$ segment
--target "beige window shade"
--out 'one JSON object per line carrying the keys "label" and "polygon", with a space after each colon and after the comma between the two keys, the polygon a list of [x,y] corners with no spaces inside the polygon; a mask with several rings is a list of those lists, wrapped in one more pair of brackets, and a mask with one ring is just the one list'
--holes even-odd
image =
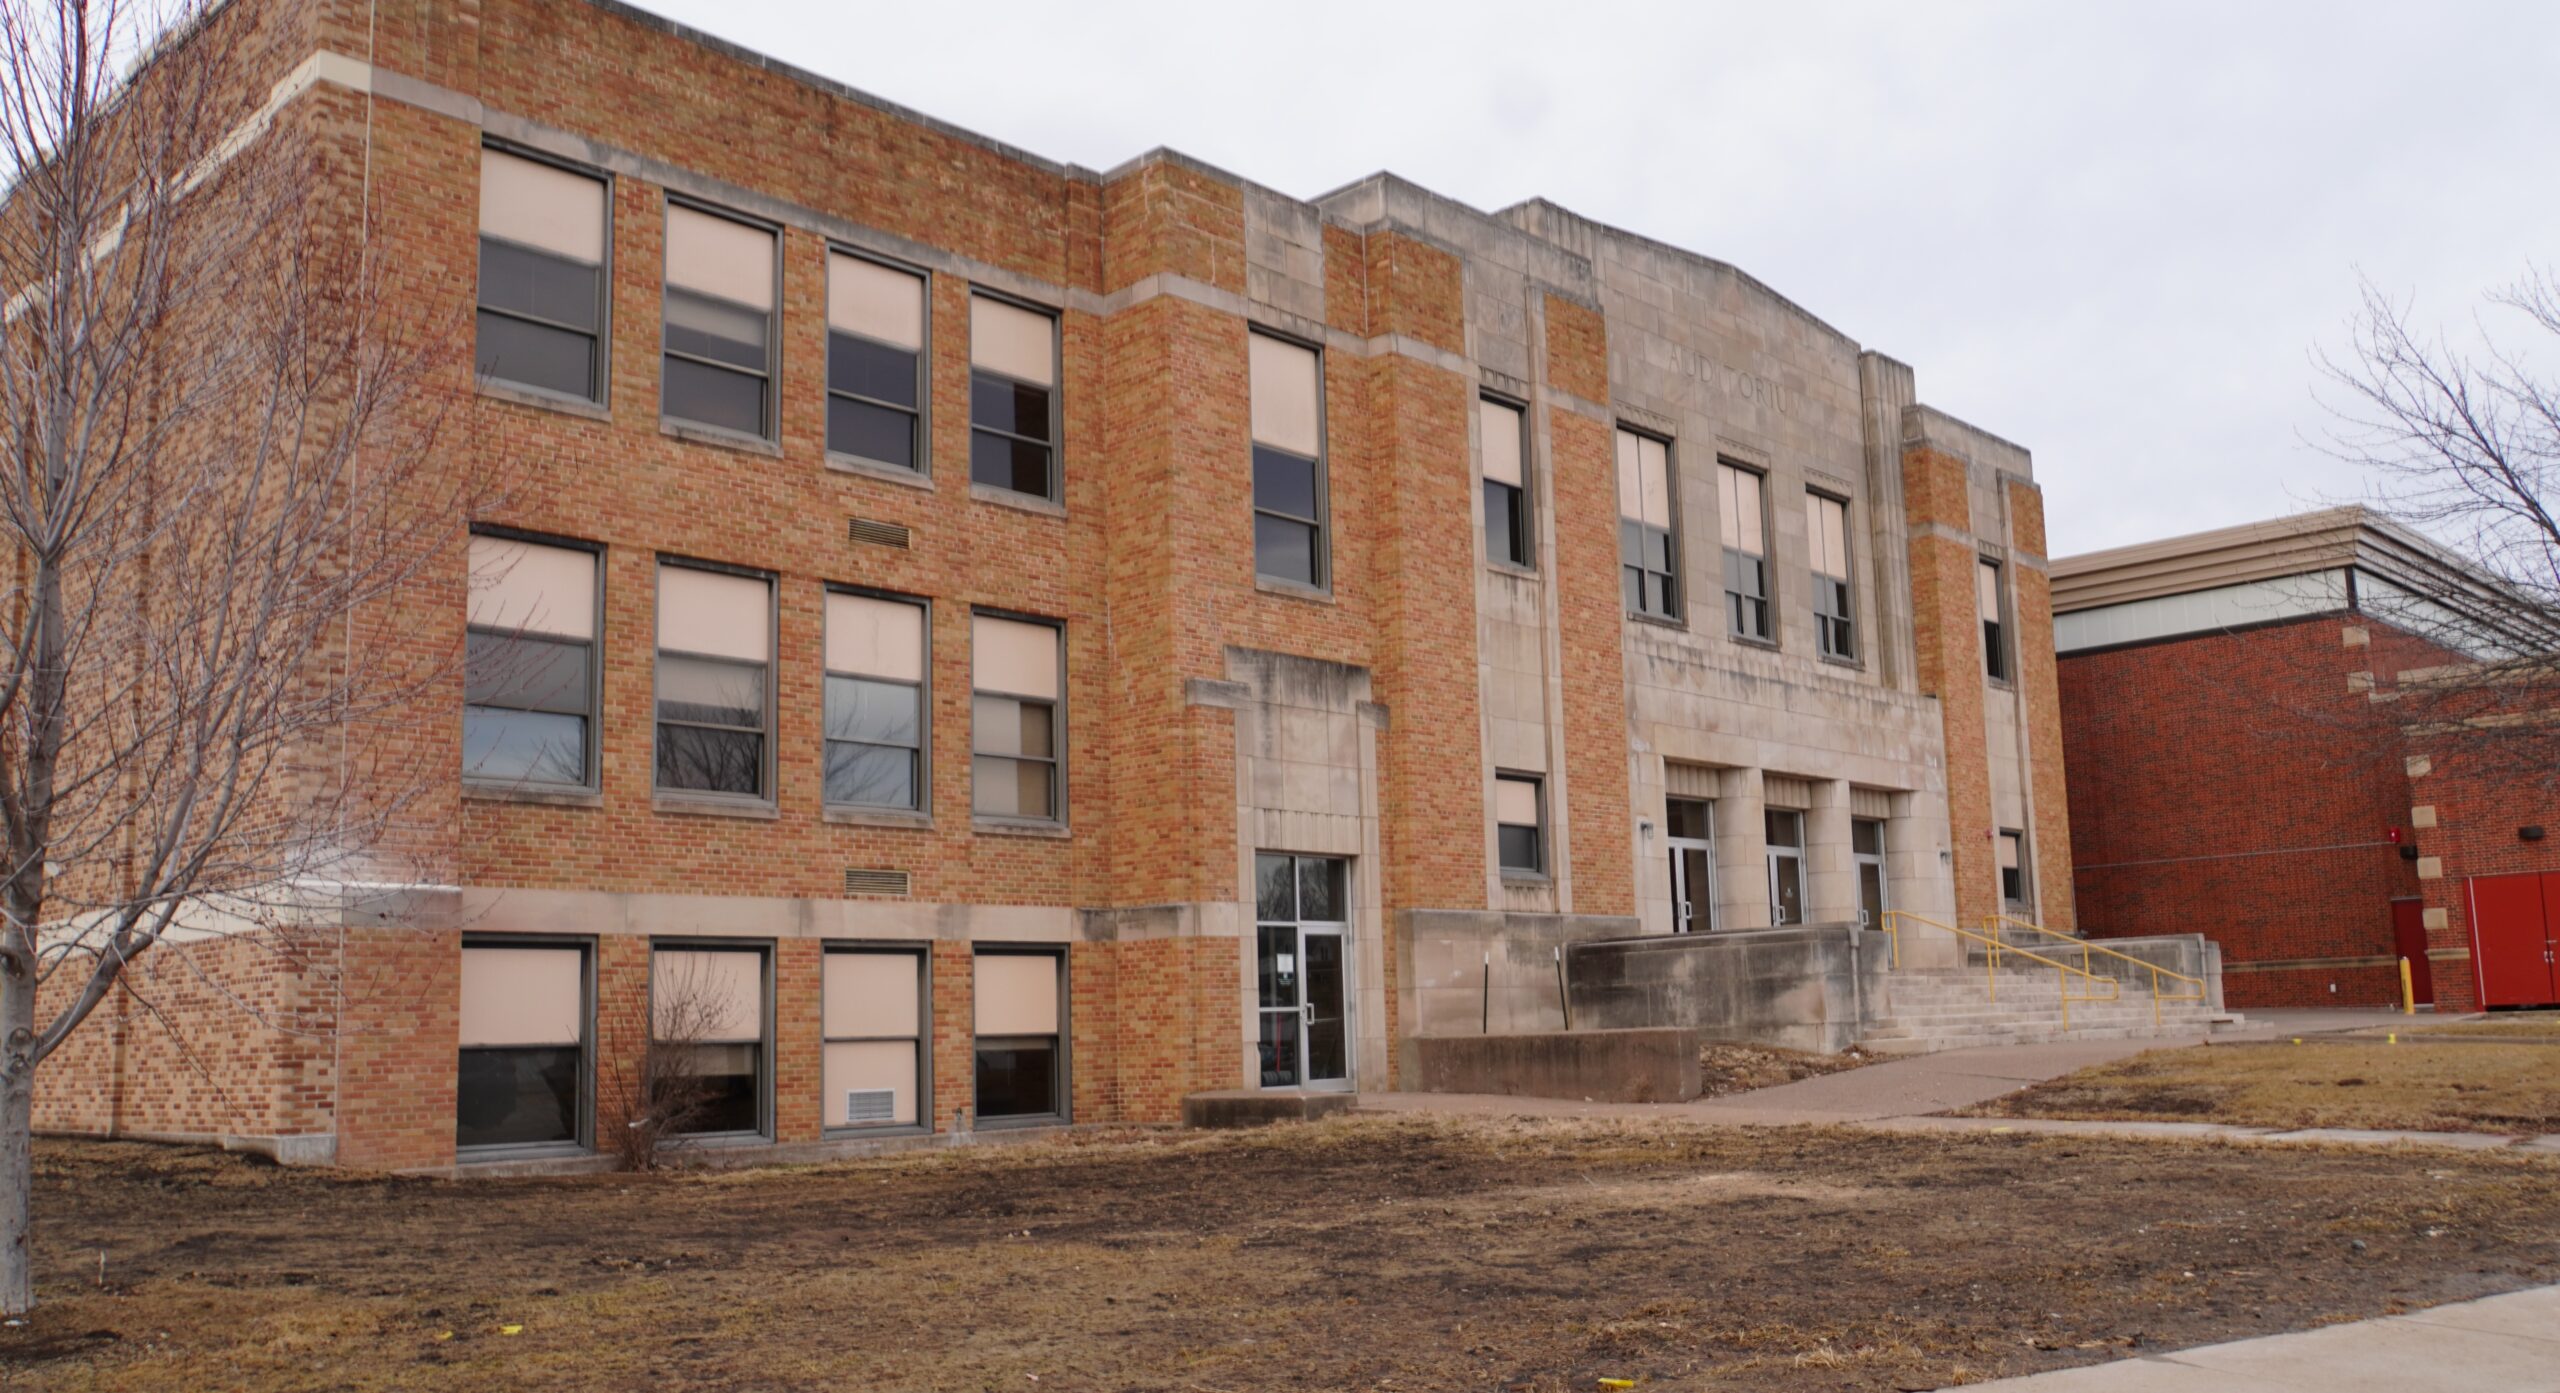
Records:
{"label": "beige window shade", "polygon": [[1718,795],[1719,772],[1711,767],[1668,762],[1665,767],[1665,791],[1674,796],[1691,798],[1712,799]]}
{"label": "beige window shade", "polygon": [[866,596],[829,593],[826,603],[825,663],[829,671],[915,682],[924,679],[924,606]]}
{"label": "beige window shade", "polygon": [[916,954],[901,952],[830,952],[823,957],[823,1032],[828,1038],[913,1035],[919,1032],[919,960]]}
{"label": "beige window shade", "polygon": [[761,311],[772,309],[774,292],[774,237],[770,231],[680,205],[668,205],[666,275],[669,285],[727,300]]}
{"label": "beige window shade", "polygon": [[1763,510],[1763,479],[1758,473],[1721,463],[1718,467],[1722,542],[1725,547],[1756,556],[1764,554],[1766,531]]}
{"label": "beige window shade", "polygon": [[1998,838],[1998,866],[2004,870],[2019,869],[2021,862],[2021,837],[2013,833],[2002,833]]}
{"label": "beige window shade", "polygon": [[1480,431],[1484,478],[1518,487],[1523,487],[1523,415],[1518,409],[1508,404],[1480,398]]}
{"label": "beige window shade", "polygon": [[1055,385],[1055,321],[1049,316],[983,296],[973,296],[971,302],[971,361],[974,366],[1042,386]]}
{"label": "beige window shade", "polygon": [[847,1114],[847,1093],[852,1090],[888,1089],[895,1096],[890,1124],[913,1124],[916,1120],[917,1046],[908,1041],[835,1042],[824,1046],[822,1066],[823,1126],[842,1126],[851,1121]]}
{"label": "beige window shade", "polygon": [[1977,592],[1979,616],[1985,622],[1999,622],[2001,618],[2000,569],[1996,562],[1982,561],[1977,567]]}
{"label": "beige window shade", "polygon": [[660,649],[760,663],[769,659],[770,585],[759,579],[677,565],[661,565],[659,573],[657,640]]}
{"label": "beige window shade", "polygon": [[1055,1035],[1058,1031],[1058,958],[1047,954],[981,954],[975,958],[975,1033],[982,1037]]}
{"label": "beige window shade", "polygon": [[481,160],[480,227],[481,233],[589,265],[603,264],[606,220],[605,183],[546,163],[483,147]]}
{"label": "beige window shade", "polygon": [[1619,504],[1621,515],[1667,531],[1670,526],[1668,447],[1664,442],[1623,429],[1617,434]]}
{"label": "beige window shade", "polygon": [[1891,795],[1888,791],[1854,787],[1851,791],[1851,809],[1853,816],[1873,820],[1883,820],[1891,817]]}
{"label": "beige window shade", "polygon": [[1059,631],[1048,626],[980,615],[972,617],[974,689],[1056,701],[1060,679],[1058,656]]}
{"label": "beige window shade", "polygon": [[842,253],[830,253],[828,319],[830,328],[917,351],[924,343],[925,309],[925,282],[922,277]]}
{"label": "beige window shade", "polygon": [[1254,442],[1311,458],[1321,455],[1320,390],[1320,357],[1310,349],[1265,334],[1249,333],[1250,415]]}
{"label": "beige window shade", "polygon": [[1498,824],[1534,827],[1540,825],[1538,785],[1533,781],[1509,778],[1496,778],[1496,819]]}
{"label": "beige window shade", "polygon": [[573,1047],[583,1039],[583,954],[575,948],[465,947],[462,951],[459,1018],[461,1047]]}
{"label": "beige window shade", "polygon": [[680,1029],[696,1042],[760,1040],[763,1034],[762,954],[756,951],[663,949],[654,952],[651,987],[653,1028],[659,1039],[673,1038]]}
{"label": "beige window shade", "polygon": [[1819,494],[1809,494],[1809,536],[1812,552],[1812,569],[1816,574],[1845,581],[1849,577],[1846,527],[1846,507],[1839,501]]}
{"label": "beige window shade", "polygon": [[1764,805],[1770,808],[1800,810],[1810,807],[1812,803],[1812,785],[1808,780],[1776,775],[1764,775]]}
{"label": "beige window shade", "polygon": [[472,626],[582,640],[594,638],[596,554],[582,550],[538,545],[502,538],[474,536],[470,540],[468,621]]}

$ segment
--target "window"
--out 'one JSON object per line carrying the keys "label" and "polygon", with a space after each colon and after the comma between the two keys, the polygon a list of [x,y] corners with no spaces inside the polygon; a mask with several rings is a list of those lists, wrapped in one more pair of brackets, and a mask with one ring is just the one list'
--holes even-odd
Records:
{"label": "window", "polygon": [[927,607],[919,601],[832,591],[826,596],[824,797],[829,805],[916,810],[924,807],[927,655]]}
{"label": "window", "polygon": [[2024,835],[2021,831],[2003,829],[1997,835],[1997,852],[2002,901],[2007,908],[2027,909],[2029,886]]}
{"label": "window", "polygon": [[920,1125],[928,1116],[923,1110],[923,1052],[924,954],[918,950],[830,948],[822,963],[822,1125],[829,1127],[887,1127]]}
{"label": "window", "polygon": [[485,146],[481,153],[479,268],[475,369],[483,377],[576,399],[602,401],[608,217],[605,181],[563,167]]}
{"label": "window", "polygon": [[1779,925],[1804,923],[1804,814],[1800,811],[1769,809],[1765,811],[1765,831],[1772,924]]}
{"label": "window", "polygon": [[1543,780],[1536,775],[1501,773],[1495,779],[1495,805],[1500,869],[1507,874],[1542,875],[1546,872],[1543,794]]}
{"label": "window", "polygon": [[654,948],[650,978],[652,1048],[672,1052],[666,1067],[652,1073],[659,1087],[684,1089],[693,1125],[684,1129],[689,1134],[755,1134],[765,1131],[768,1040],[766,954],[762,948],[723,947]]}
{"label": "window", "polygon": [[1621,428],[1617,433],[1617,475],[1625,601],[1627,612],[1676,621],[1681,613],[1677,575],[1677,549],[1673,530],[1669,446],[1662,440]]}
{"label": "window", "polygon": [[921,275],[841,252],[829,253],[827,447],[831,453],[912,470],[922,470],[924,460],[920,408],[925,396],[926,279]]}
{"label": "window", "polygon": [[590,993],[587,949],[583,945],[466,941],[461,950],[456,1144],[460,1149],[584,1145],[588,1133],[587,1050]]}
{"label": "window", "polygon": [[1706,799],[1671,797],[1666,800],[1666,831],[1670,860],[1674,932],[1710,930],[1718,926],[1713,839],[1713,803]]}
{"label": "window", "polygon": [[598,693],[596,653],[599,555],[584,548],[533,543],[495,535],[474,535],[469,545],[470,589],[467,611],[463,773],[471,781],[577,788],[594,787]]}
{"label": "window", "polygon": [[971,299],[971,475],[973,483],[1047,499],[1058,498],[1055,452],[1056,322],[1053,316],[979,294]]}
{"label": "window", "polygon": [[772,367],[777,238],[771,230],[672,202],[667,207],[662,416],[754,436],[772,437]]}
{"label": "window", "polygon": [[1852,858],[1857,874],[1860,907],[1867,927],[1880,928],[1884,927],[1884,915],[1889,906],[1884,857],[1884,823],[1879,820],[1862,818],[1852,820]]}
{"label": "window", "polygon": [[1029,952],[981,950],[975,957],[974,1009],[975,1098],[980,1120],[1066,1115],[1061,1029],[1064,955],[1056,951]]}
{"label": "window", "polygon": [[1534,569],[1536,562],[1525,479],[1526,441],[1526,415],[1519,406],[1487,396],[1479,402],[1486,556],[1498,564]]}
{"label": "window", "polygon": [[1823,494],[1808,493],[1808,524],[1817,649],[1821,656],[1844,660],[1855,660],[1856,648],[1852,614],[1846,502]]}
{"label": "window", "polygon": [[772,587],[767,579],[663,561],[658,569],[655,781],[657,789],[767,798]]}
{"label": "window", "polygon": [[1061,630],[1051,625],[981,614],[973,617],[973,688],[972,719],[974,812],[987,816],[1055,821],[1062,819],[1059,703],[1062,677]]}
{"label": "window", "polygon": [[1757,472],[1721,461],[1718,466],[1724,587],[1727,601],[1729,634],[1765,643],[1773,638],[1769,607],[1765,510],[1765,479]]}
{"label": "window", "polygon": [[1983,558],[1977,568],[1977,600],[1982,629],[1986,675],[1996,681],[2007,681],[2010,675],[2010,664],[2005,642],[2002,576],[2000,563]]}
{"label": "window", "polygon": [[1250,333],[1249,342],[1255,564],[1257,575],[1316,588],[1327,584],[1321,359],[1314,350],[1263,333]]}

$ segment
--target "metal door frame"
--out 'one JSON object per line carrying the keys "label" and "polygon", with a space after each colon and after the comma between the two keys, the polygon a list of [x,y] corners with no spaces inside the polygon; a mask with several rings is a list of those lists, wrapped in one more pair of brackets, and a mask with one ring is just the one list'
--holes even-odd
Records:
{"label": "metal door frame", "polygon": [[[1295,1038],[1295,1083],[1262,1084],[1257,1077],[1254,1087],[1268,1090],[1351,1091],[1356,1074],[1356,965],[1351,950],[1353,943],[1350,920],[1328,921],[1299,918],[1292,921],[1262,920],[1257,912],[1253,942],[1256,981],[1259,975],[1263,929],[1293,929],[1296,968],[1292,985],[1298,1000],[1295,1008],[1263,1006],[1257,990],[1252,1008],[1258,1050],[1263,1017],[1295,1011],[1299,1025]],[[1343,1036],[1343,1073],[1339,1078],[1311,1079],[1310,1044],[1314,1005],[1309,997],[1307,941],[1316,935],[1335,938],[1341,970],[1341,1016]],[[1293,897],[1297,894],[1297,863],[1305,861],[1341,861],[1343,868],[1345,910],[1357,903],[1352,879],[1355,858],[1263,850],[1255,855],[1285,857],[1292,863],[1291,880]]]}
{"label": "metal door frame", "polygon": [[[1673,882],[1673,932],[1713,931],[1720,927],[1719,872],[1716,862],[1715,840],[1716,826],[1714,800],[1673,796],[1676,801],[1699,803],[1705,808],[1707,837],[1702,839],[1664,835]],[[1686,886],[1681,856],[1684,850],[1703,851],[1706,868],[1705,913],[1682,917],[1682,904],[1696,904],[1695,887]],[[1684,889],[1693,892],[1683,898]],[[1668,807],[1664,823],[1668,825]]]}

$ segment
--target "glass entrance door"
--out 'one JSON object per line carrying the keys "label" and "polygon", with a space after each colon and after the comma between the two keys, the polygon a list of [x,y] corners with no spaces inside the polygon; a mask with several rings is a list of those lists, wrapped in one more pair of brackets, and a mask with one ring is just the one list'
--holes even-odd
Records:
{"label": "glass entrance door", "polygon": [[1675,798],[1666,801],[1666,842],[1669,854],[1673,916],[1672,927],[1675,932],[1704,931],[1716,927],[1713,851],[1712,804],[1706,800]]}
{"label": "glass entrance door", "polygon": [[1264,853],[1257,856],[1257,978],[1259,1083],[1264,1087],[1347,1088],[1350,1080],[1346,945],[1347,923],[1347,862],[1343,859]]}

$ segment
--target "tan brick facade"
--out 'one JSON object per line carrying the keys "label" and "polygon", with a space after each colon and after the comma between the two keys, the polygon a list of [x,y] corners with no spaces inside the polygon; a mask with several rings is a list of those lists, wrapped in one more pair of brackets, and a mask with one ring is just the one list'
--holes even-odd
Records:
{"label": "tan brick facade", "polygon": [[[832,945],[925,945],[924,1134],[973,1128],[979,953],[1036,944],[1065,953],[1066,1121],[1171,1121],[1186,1093],[1256,1084],[1256,852],[1344,858],[1348,1084],[1393,1086],[1396,1042],[1423,1029],[1397,926],[1417,911],[1507,912],[1593,934],[1659,928],[1667,783],[1721,779],[1736,866],[1758,856],[1762,789],[1816,784],[1813,912],[1846,920],[1849,789],[1893,799],[1896,904],[1971,919],[1996,908],[1988,828],[2030,803],[2049,920],[2069,922],[2067,839],[2038,494],[2021,451],[1904,402],[1894,423],[1955,443],[1869,441],[1858,346],[1731,269],[1532,205],[1487,216],[1383,176],[1306,204],[1162,151],[1102,175],[1012,151],[603,2],[238,0],[282,33],[274,75],[360,147],[379,245],[416,317],[471,332],[482,146],[494,140],[610,179],[608,379],[600,405],[562,405],[451,368],[435,385],[456,456],[505,480],[486,523],[601,548],[595,790],[446,789],[456,882],[425,929],[354,933],[329,961],[252,981],[255,993],[304,993],[312,971],[385,985],[314,1046],[191,1003],[186,1026],[222,1045],[219,1101],[127,1057],[138,1022],[102,1016],[48,1078],[44,1122],[68,1130],[333,1139],[340,1162],[393,1168],[453,1165],[461,943],[521,934],[583,945],[593,985],[586,1080],[593,1138],[621,1124],[613,1088],[646,1039],[653,941],[750,945],[765,953],[771,1004],[763,1088],[772,1144],[847,1139],[822,1122],[826,951]],[[719,805],[655,790],[657,574],[662,556],[753,569],[774,579],[770,798]],[[670,198],[730,209],[779,228],[772,439],[732,440],[662,421],[661,360]],[[930,601],[924,810],[889,817],[824,802],[826,594],[853,585]],[[828,455],[829,252],[843,246],[927,273],[924,467],[911,479]],[[973,613],[1038,617],[1063,627],[1063,818],[1044,828],[973,816]],[[1323,584],[1310,588],[1257,574],[1250,333],[1277,333],[1321,351]],[[983,291],[1056,312],[1059,490],[1054,502],[972,484],[972,296]],[[1671,625],[1629,619],[1621,594],[1619,426],[1674,439],[1684,611]],[[1767,477],[1773,642],[1736,645],[1724,632],[1713,469],[1730,457]],[[1479,394],[1524,403],[1538,561],[1487,589]],[[1847,661],[1812,655],[1803,500],[1808,489],[1852,500],[1862,649]],[[2016,572],[2017,690],[1986,690],[1971,585],[1978,542]],[[1545,779],[1550,865],[1523,876],[1495,864],[1494,770]],[[459,556],[447,576],[372,623],[383,644],[458,649],[468,588]],[[848,869],[904,872],[906,896],[847,895]],[[427,758],[460,768],[459,720],[430,727]],[[906,528],[906,547],[849,540],[850,518]]]}

